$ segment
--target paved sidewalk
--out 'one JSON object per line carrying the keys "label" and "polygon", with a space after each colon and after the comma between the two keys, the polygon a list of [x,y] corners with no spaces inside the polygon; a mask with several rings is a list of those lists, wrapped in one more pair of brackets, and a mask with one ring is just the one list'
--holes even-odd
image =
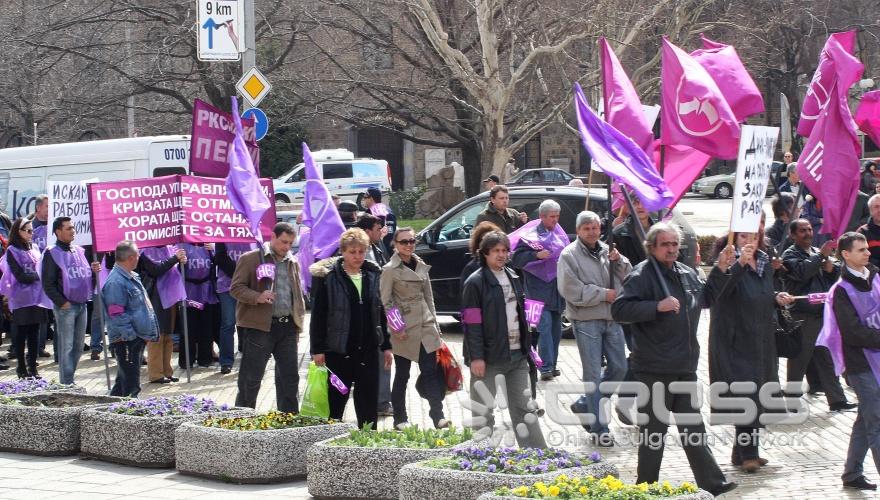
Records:
{"label": "paved sidewalk", "polygon": [[[0,499],[81,498],[151,498],[167,500],[197,497],[219,499],[309,498],[304,480],[274,485],[232,485],[181,475],[172,470],[142,469],[75,457],[36,457],[0,452]],[[724,498],[777,499],[842,498],[872,498],[876,496],[842,489],[840,479],[850,431],[856,415],[855,411],[829,413],[823,396],[807,396],[810,413],[808,421],[795,429],[772,425],[762,437],[762,453],[771,463],[756,474],[745,474],[729,464],[732,426],[711,426],[709,431],[717,441],[712,450],[729,480],[737,481],[741,486]],[[193,393],[225,403],[234,403],[238,360],[231,375],[220,375],[218,366],[193,369],[193,384],[145,384],[142,396]],[[562,395],[560,399],[558,412],[548,411],[541,423],[549,444],[575,451],[589,451],[593,449],[586,433],[578,426],[564,426],[552,420],[550,413],[565,413],[574,396]],[[559,365],[563,375],[558,381],[538,383],[539,399],[543,405],[545,391],[566,383],[579,383],[581,369],[577,349],[573,340],[563,340]],[[677,444],[666,448],[661,477],[675,483],[693,480],[685,455]],[[107,392],[103,361],[90,361],[86,352],[77,374],[77,381],[94,394]],[[623,445],[608,449],[599,449],[600,453],[618,466],[624,481],[635,481],[637,455],[635,446]],[[410,422],[430,426],[427,403],[418,397],[413,387],[417,376],[412,373],[408,395]],[[275,402],[273,364],[270,360],[258,404],[260,410],[273,409]],[[708,382],[708,370],[705,352],[709,319],[706,311],[699,327],[703,352],[699,368],[700,382]],[[449,346],[461,358],[461,331],[456,322],[442,324]],[[459,427],[463,417],[460,393],[447,397],[447,416]],[[611,426],[616,439],[621,442],[637,437],[637,429],[615,422]],[[43,361],[40,372],[47,378],[57,378],[57,365]],[[300,394],[304,386],[308,357],[300,352]],[[877,482],[878,476],[869,454],[864,466],[870,481]],[[14,378],[14,369],[0,374],[0,381]],[[383,417],[379,427],[391,428],[391,417]],[[509,421],[505,411],[496,412],[496,420]],[[345,418],[353,422],[354,413],[350,403]],[[307,351],[307,335],[300,342],[301,351]],[[847,388],[848,399],[855,401],[855,393]],[[185,380],[184,370],[177,370],[177,376]]]}

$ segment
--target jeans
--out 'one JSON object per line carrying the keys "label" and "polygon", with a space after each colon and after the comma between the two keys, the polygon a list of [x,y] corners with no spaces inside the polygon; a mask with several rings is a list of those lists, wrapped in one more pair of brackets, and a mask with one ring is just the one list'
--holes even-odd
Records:
{"label": "jeans", "polygon": [[[496,376],[502,376],[507,390],[506,398],[509,414],[517,442],[520,447],[546,448],[547,446],[538,420],[530,406],[530,390],[529,367],[525,355],[518,351],[510,351],[511,361],[486,364],[484,377],[479,378],[472,375],[470,381],[470,397],[472,401],[473,427],[478,429],[486,427],[493,432],[494,426],[493,409],[496,405]],[[486,389],[493,400],[486,401],[480,396]]]}
{"label": "jeans", "polygon": [[64,384],[73,384],[75,372],[80,358],[83,352],[87,315],[86,304],[76,303],[70,303],[69,309],[53,308],[56,321],[56,335],[55,342],[59,365],[59,383]]}
{"label": "jeans", "polygon": [[863,463],[869,448],[871,452],[875,466],[880,473],[880,386],[871,370],[861,373],[847,373],[847,380],[858,396],[859,405],[857,416],[852,429],[847,456],[842,477],[842,481],[852,481],[863,475]]}
{"label": "jeans", "polygon": [[[445,382],[443,378],[442,368],[438,364],[435,352],[428,353],[421,344],[418,363],[420,374],[416,383],[416,388],[420,396],[429,401],[429,415],[435,425],[444,418],[443,407],[443,401],[445,397]],[[412,361],[405,357],[394,355],[394,362],[396,368],[392,392],[392,400],[394,416],[394,425],[409,421],[406,407],[406,391],[412,365]]]}
{"label": "jeans", "polygon": [[[101,317],[93,312],[91,316],[90,335],[90,347],[92,352],[101,352],[103,349],[103,333],[101,327]],[[102,310],[99,314],[105,314]]]}
{"label": "jeans", "polygon": [[390,367],[387,371],[384,367],[384,355],[380,350],[379,355],[379,373],[378,402],[379,407],[386,403],[390,404],[392,399],[391,378],[391,371]]}
{"label": "jeans", "polygon": [[557,311],[547,311],[546,309],[542,312],[538,327],[539,336],[538,339],[538,350],[543,363],[541,370],[542,373],[553,372],[556,368],[559,346],[562,336],[561,314]]}
{"label": "jeans", "polygon": [[218,294],[221,312],[220,317],[219,340],[219,360],[221,367],[232,367],[234,362],[234,355],[235,313],[237,302],[228,292]]}
{"label": "jeans", "polygon": [[[623,331],[620,325],[612,321],[604,320],[573,321],[574,331],[583,371],[581,379],[585,382],[592,382],[596,384],[596,389],[592,394],[581,396],[575,404],[582,408],[586,408],[587,412],[595,417],[596,421],[591,426],[591,432],[600,434],[608,432],[608,423],[610,419],[609,403],[607,399],[600,415],[600,404],[602,400],[602,394],[598,387],[601,381],[623,381],[627,368]],[[608,362],[603,376],[601,366],[603,355]]]}
{"label": "jeans", "polygon": [[[705,426],[700,419],[700,424],[688,425],[676,423],[685,453],[698,486],[703,489],[713,491],[726,481],[707,443]],[[649,420],[646,426],[640,427],[640,443],[638,451],[637,483],[647,482],[652,483],[658,481],[669,423],[661,420],[654,412],[651,400],[640,410],[648,414]],[[691,415],[695,414],[699,415],[700,410],[692,405],[690,394],[674,394],[669,391],[669,384],[676,381],[689,382],[697,382],[696,373],[680,374],[666,374],[634,372],[637,381],[651,387],[658,382],[663,384],[664,407],[672,412]]]}
{"label": "jeans", "polygon": [[241,359],[238,378],[238,390],[235,406],[255,408],[265,369],[270,356],[275,357],[275,371],[276,405],[280,412],[298,412],[298,386],[299,380],[297,346],[297,333],[292,319],[287,322],[278,322],[273,319],[269,332],[248,328],[240,328],[243,341]]}
{"label": "jeans", "polygon": [[145,345],[145,341],[139,337],[129,341],[112,342],[108,348],[114,353],[117,364],[117,372],[115,382],[110,392],[110,396],[137,397],[141,390],[140,381],[140,374],[141,362]]}

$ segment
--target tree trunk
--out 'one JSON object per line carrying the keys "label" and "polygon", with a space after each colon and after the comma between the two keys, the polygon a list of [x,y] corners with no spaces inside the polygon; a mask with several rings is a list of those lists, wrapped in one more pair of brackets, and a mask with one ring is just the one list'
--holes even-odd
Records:
{"label": "tree trunk", "polygon": [[462,146],[462,163],[465,173],[465,184],[467,197],[471,197],[482,191],[482,179],[486,178],[482,174],[482,163],[480,145],[476,142],[468,142]]}

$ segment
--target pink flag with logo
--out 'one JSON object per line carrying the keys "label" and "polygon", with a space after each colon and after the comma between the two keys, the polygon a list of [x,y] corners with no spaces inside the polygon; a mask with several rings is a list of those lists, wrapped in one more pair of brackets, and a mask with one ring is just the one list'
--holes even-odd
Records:
{"label": "pink flag with logo", "polygon": [[827,106],[832,96],[831,90],[835,82],[840,81],[839,92],[847,92],[849,88],[861,75],[863,66],[853,54],[856,38],[856,30],[832,34],[828,39],[821,53],[817,67],[803,102],[801,114],[797,129],[798,134],[808,138],[817,122],[822,110]]}
{"label": "pink flag with logo", "polygon": [[880,90],[865,93],[862,98],[855,116],[855,120],[861,130],[870,137],[874,144],[880,146]]}
{"label": "pink flag with logo", "polygon": [[667,145],[680,145],[692,147],[708,155],[724,159],[732,159],[737,157],[740,133],[738,121],[718,86],[708,72],[693,58],[664,37],[662,51],[661,85],[661,143]]}
{"label": "pink flag with logo", "polygon": [[859,146],[854,123],[847,102],[846,92],[839,93],[836,87],[842,83],[838,81],[829,90],[831,98],[820,113],[817,121],[797,163],[797,171],[807,188],[822,202],[824,223],[819,231],[837,238],[844,232],[852,212],[859,186]]}
{"label": "pink flag with logo", "polygon": [[742,123],[747,117],[764,111],[765,107],[762,95],[740,59],[734,47],[707,39],[701,33],[701,38],[704,48],[695,51],[690,54],[710,75],[727,101],[737,120]]}
{"label": "pink flag with logo", "polygon": [[652,128],[648,121],[637,93],[625,71],[604,37],[600,37],[599,44],[601,54],[603,99],[604,103],[604,120],[619,131],[633,140],[650,157],[654,150],[654,137]]}

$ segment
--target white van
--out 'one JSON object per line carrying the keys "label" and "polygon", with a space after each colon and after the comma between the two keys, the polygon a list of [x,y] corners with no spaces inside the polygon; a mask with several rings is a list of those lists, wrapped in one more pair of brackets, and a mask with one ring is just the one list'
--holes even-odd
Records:
{"label": "white van", "polygon": [[[355,158],[353,153],[344,149],[329,149],[312,152],[312,157],[330,192],[348,200],[356,201],[358,194],[365,192],[367,188],[375,187],[384,192],[391,191],[391,175],[388,161],[365,158]],[[290,171],[274,179],[275,202],[290,203],[303,200],[303,188],[306,182],[304,164],[300,163]]]}
{"label": "white van", "polygon": [[130,138],[0,149],[0,206],[13,219],[27,215],[34,210],[35,196],[46,192],[46,181],[53,180],[73,181],[97,178],[103,181],[125,180],[187,173],[189,164],[190,138],[186,135],[161,136]]}

